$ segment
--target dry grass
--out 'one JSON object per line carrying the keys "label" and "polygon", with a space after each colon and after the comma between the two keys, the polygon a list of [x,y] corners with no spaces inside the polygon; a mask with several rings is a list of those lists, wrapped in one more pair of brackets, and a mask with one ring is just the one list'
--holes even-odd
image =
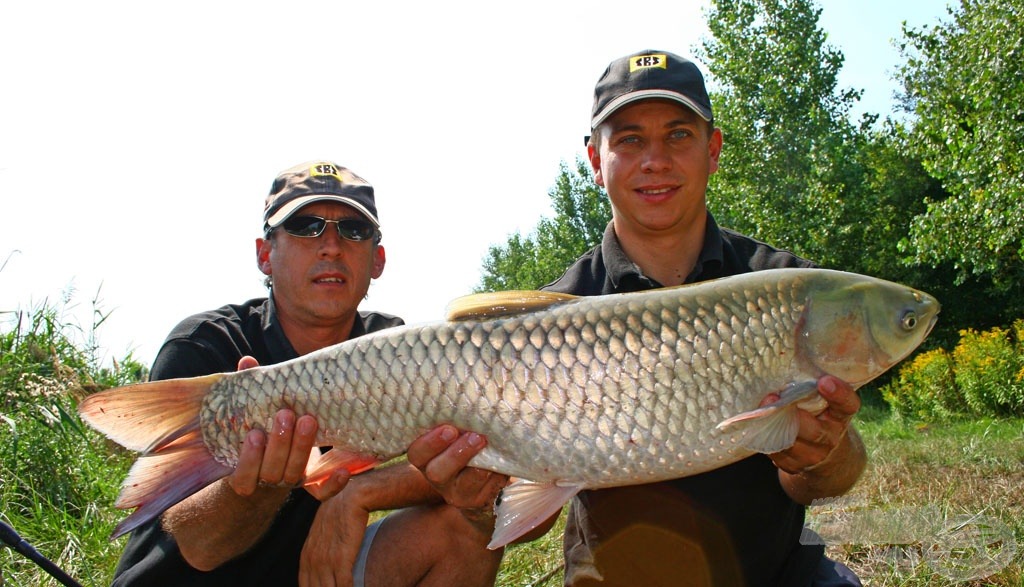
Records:
{"label": "dry grass", "polygon": [[[855,488],[840,502],[811,510],[811,526],[846,521],[846,540],[839,544],[830,541],[829,553],[849,565],[870,586],[1024,585],[1024,569],[1020,555],[1024,539],[1024,421],[988,421],[919,426],[886,419],[862,422],[860,426],[871,454],[868,470]],[[870,529],[857,541],[856,521]]]}
{"label": "dry grass", "polygon": [[[829,555],[846,563],[871,587],[976,586],[1024,587],[1024,453],[1024,420],[990,421],[923,426],[899,422],[867,407],[857,422],[870,452],[869,468],[853,490],[841,500],[809,509],[808,525],[825,536]],[[508,549],[497,584],[502,587],[551,587],[562,584],[561,525],[537,542]]]}

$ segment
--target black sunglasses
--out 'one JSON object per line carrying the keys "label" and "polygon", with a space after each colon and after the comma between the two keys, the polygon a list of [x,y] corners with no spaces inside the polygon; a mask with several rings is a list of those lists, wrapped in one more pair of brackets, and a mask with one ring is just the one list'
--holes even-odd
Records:
{"label": "black sunglasses", "polygon": [[362,241],[372,239],[376,242],[380,241],[381,234],[372,223],[358,218],[344,218],[337,220],[330,220],[320,217],[308,215],[290,217],[280,225],[289,234],[296,237],[309,238],[319,237],[330,223],[335,224],[339,236],[344,239],[352,241]]}

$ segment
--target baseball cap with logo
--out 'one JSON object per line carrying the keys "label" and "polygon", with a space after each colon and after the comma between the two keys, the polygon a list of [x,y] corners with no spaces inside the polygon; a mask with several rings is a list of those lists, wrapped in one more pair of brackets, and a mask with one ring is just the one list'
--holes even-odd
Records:
{"label": "baseball cap with logo", "polygon": [[659,98],[677,101],[695,112],[703,119],[709,122],[713,121],[712,108],[701,72],[693,61],[665,51],[645,50],[617,59],[610,64],[600,78],[595,88],[591,127],[592,131],[621,107],[639,100]]}
{"label": "baseball cap with logo", "polygon": [[349,205],[358,211],[379,228],[380,224],[378,219],[373,187],[367,181],[348,169],[327,161],[312,161],[295,166],[280,173],[275,180],[265,203],[264,222],[267,229],[275,228],[306,204],[319,201],[333,201]]}

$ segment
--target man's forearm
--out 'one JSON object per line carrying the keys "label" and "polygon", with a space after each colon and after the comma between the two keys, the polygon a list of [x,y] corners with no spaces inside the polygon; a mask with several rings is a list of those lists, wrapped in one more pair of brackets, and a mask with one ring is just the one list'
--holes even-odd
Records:
{"label": "man's forearm", "polygon": [[858,432],[851,425],[840,443],[827,458],[817,465],[810,467],[799,473],[788,473],[780,469],[779,474],[783,488],[794,501],[810,506],[815,500],[843,495],[856,483],[866,466],[866,451],[862,440]]}
{"label": "man's forearm", "polygon": [[343,491],[347,499],[356,499],[368,511],[382,511],[422,505],[436,504],[444,500],[437,494],[418,470],[407,462],[402,462],[376,469],[352,478]]}
{"label": "man's forearm", "polygon": [[167,510],[161,520],[166,531],[174,537],[185,560],[196,569],[209,571],[242,554],[254,545],[268,530],[281,507],[287,499],[291,490],[287,488],[263,487],[248,497],[239,496],[225,480],[221,479]]}

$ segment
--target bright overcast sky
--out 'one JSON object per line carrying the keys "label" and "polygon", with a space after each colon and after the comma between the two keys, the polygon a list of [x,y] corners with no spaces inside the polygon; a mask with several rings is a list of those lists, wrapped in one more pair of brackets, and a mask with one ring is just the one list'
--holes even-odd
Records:
{"label": "bright overcast sky", "polygon": [[[9,1],[0,5],[0,185],[4,216],[0,248],[0,311],[29,310],[73,290],[71,320],[88,328],[91,299],[99,292],[102,310],[114,312],[98,333],[105,361],[131,350],[148,366],[171,327],[190,314],[266,294],[254,257],[264,198],[277,172],[305,160],[325,158],[353,169],[375,185],[388,266],[362,306],[403,316],[409,323],[440,319],[448,301],[477,285],[486,250],[518,231],[528,232],[550,210],[548,196],[560,165],[583,155],[594,83],[610,60],[646,47],[689,55],[707,31],[703,18],[704,1],[621,2],[564,0],[505,2],[181,1],[167,2],[57,0],[53,2]],[[917,28],[946,18],[946,0],[825,0],[821,24],[847,59],[840,86],[866,89],[860,110],[891,113],[892,73],[900,58],[891,43],[904,21]]]}

